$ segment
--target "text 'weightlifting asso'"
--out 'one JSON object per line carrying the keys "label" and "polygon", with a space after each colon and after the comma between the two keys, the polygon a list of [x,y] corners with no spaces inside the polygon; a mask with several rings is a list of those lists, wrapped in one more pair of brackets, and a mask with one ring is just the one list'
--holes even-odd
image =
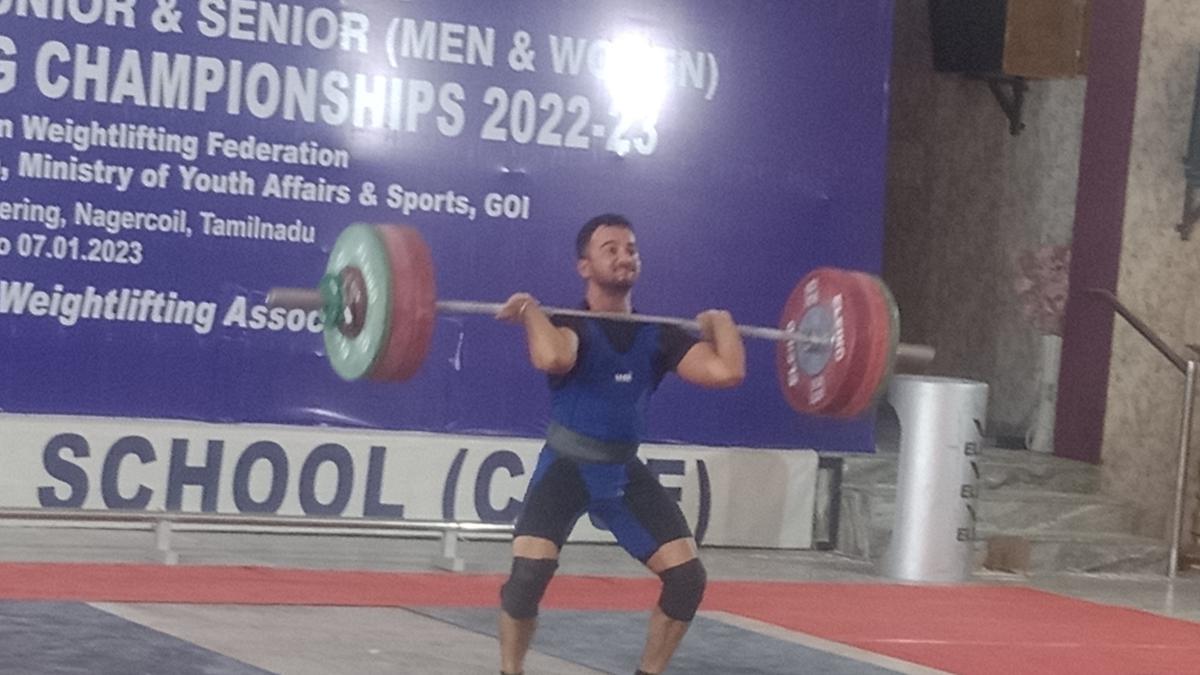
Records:
{"label": "text 'weightlifting asso'", "polygon": [[[273,288],[266,301],[273,306],[323,311],[326,352],[335,371],[345,380],[403,381],[413,376],[427,356],[437,312],[495,315],[501,303],[437,299],[431,251],[417,231],[407,226],[354,224],[339,235],[317,289]],[[778,378],[788,404],[799,413],[851,418],[864,412],[881,395],[898,363],[926,364],[934,357],[932,347],[899,343],[899,311],[890,292],[880,278],[861,272],[823,267],[809,272],[793,289],[784,307],[778,328],[738,325],[741,335],[776,341]],[[547,315],[568,315],[621,321],[675,325],[694,331],[699,329],[694,320],[641,314],[608,313],[543,306]]]}

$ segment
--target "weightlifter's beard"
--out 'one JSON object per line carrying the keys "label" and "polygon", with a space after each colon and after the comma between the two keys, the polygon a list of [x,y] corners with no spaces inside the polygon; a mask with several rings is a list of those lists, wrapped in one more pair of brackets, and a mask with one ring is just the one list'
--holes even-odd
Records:
{"label": "weightlifter's beard", "polygon": [[596,285],[607,293],[614,294],[620,294],[627,293],[632,290],[635,284],[637,277],[636,273],[626,278],[618,278],[602,280],[598,281]]}

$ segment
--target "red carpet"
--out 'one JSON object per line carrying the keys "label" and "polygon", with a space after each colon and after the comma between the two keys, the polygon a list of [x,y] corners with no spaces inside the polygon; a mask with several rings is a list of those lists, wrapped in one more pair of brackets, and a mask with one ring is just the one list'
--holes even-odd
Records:
{"label": "red carpet", "polygon": [[[952,672],[1012,675],[1030,673],[1167,673],[1200,672],[1200,625],[1137,611],[1106,606],[1024,588],[975,586],[929,587],[868,584],[813,584],[715,581],[710,583],[703,609],[730,612],[793,630]],[[296,570],[254,567],[172,567],[157,565],[4,564],[0,566],[0,599],[80,601],[377,606],[487,606],[495,604],[502,577],[443,573],[416,574]],[[657,600],[658,580],[562,576],[554,580],[543,605],[561,609],[636,610],[649,608]]]}
{"label": "red carpet", "polygon": [[1087,602],[1027,588],[974,586],[930,587],[884,585],[755,583],[751,584],[715,584],[705,601],[705,608],[720,609],[834,641],[956,673],[991,673],[1010,675],[1033,673],[1200,673],[1200,624],[1166,618],[1144,612]]}

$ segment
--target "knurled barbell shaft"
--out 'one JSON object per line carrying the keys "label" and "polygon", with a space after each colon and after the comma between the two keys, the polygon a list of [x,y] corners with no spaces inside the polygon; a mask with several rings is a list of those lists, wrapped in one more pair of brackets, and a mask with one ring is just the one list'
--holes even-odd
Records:
{"label": "knurled barbell shaft", "polygon": [[[569,316],[630,322],[678,326],[683,329],[699,332],[700,328],[697,321],[675,317],[627,313],[605,312],[544,306],[538,306],[547,315]],[[309,310],[320,310],[326,305],[320,291],[306,288],[272,288],[267,297],[267,304],[273,306]],[[770,327],[736,324],[736,329],[744,336],[775,341],[789,341],[809,345],[824,346],[826,341],[813,337]],[[495,303],[455,300],[437,300],[436,307],[440,313],[494,315],[503,307],[503,303]],[[933,359],[934,351],[931,346],[900,343],[897,349],[897,359],[909,363],[927,363]]]}
{"label": "knurled barbell shaft", "polygon": [[[570,316],[648,324],[671,325],[695,332],[700,332],[699,322],[693,320],[666,316],[573,309],[538,305],[542,312],[549,316]],[[494,315],[503,307],[503,303],[494,303],[454,300],[440,300],[436,302],[437,310],[445,313]],[[815,344],[821,340],[807,336],[774,328],[756,326],[736,325],[737,330],[744,336],[776,340],[789,340]]]}

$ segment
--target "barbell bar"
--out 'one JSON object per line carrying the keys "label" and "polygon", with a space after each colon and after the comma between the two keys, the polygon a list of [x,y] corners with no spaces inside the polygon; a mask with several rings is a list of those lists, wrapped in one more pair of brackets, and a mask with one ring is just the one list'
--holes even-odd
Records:
{"label": "barbell bar", "polygon": [[[269,306],[322,311],[327,354],[336,372],[345,380],[403,381],[411,377],[426,358],[436,313],[495,315],[503,303],[435,299],[432,255],[418,232],[410,227],[389,225],[352,225],[339,236],[317,289],[273,287],[266,298]],[[803,278],[793,290],[784,309],[779,328],[737,324],[741,335],[776,342],[779,381],[789,405],[799,412],[836,417],[856,417],[881,395],[891,374],[899,363],[926,365],[934,356],[933,347],[899,343],[899,313],[888,289],[879,278],[860,272],[818,267]],[[543,306],[545,314],[675,326],[694,332],[701,330],[696,320],[667,316],[603,312]]]}
{"label": "barbell bar", "polygon": [[[538,305],[539,309],[548,316],[571,316],[575,317],[661,325],[672,325],[693,332],[701,332],[699,321],[670,316],[595,311]],[[293,287],[274,287],[269,292],[265,303],[270,306],[313,311],[323,311],[327,309],[327,301],[321,290]],[[832,343],[832,337],[819,337],[772,327],[736,324],[737,331],[744,336],[775,341],[792,341],[807,345],[824,346]],[[438,313],[484,315],[494,316],[503,307],[504,303],[460,300],[437,300],[434,305]],[[922,360],[931,348],[923,345],[900,344],[901,359]]]}

